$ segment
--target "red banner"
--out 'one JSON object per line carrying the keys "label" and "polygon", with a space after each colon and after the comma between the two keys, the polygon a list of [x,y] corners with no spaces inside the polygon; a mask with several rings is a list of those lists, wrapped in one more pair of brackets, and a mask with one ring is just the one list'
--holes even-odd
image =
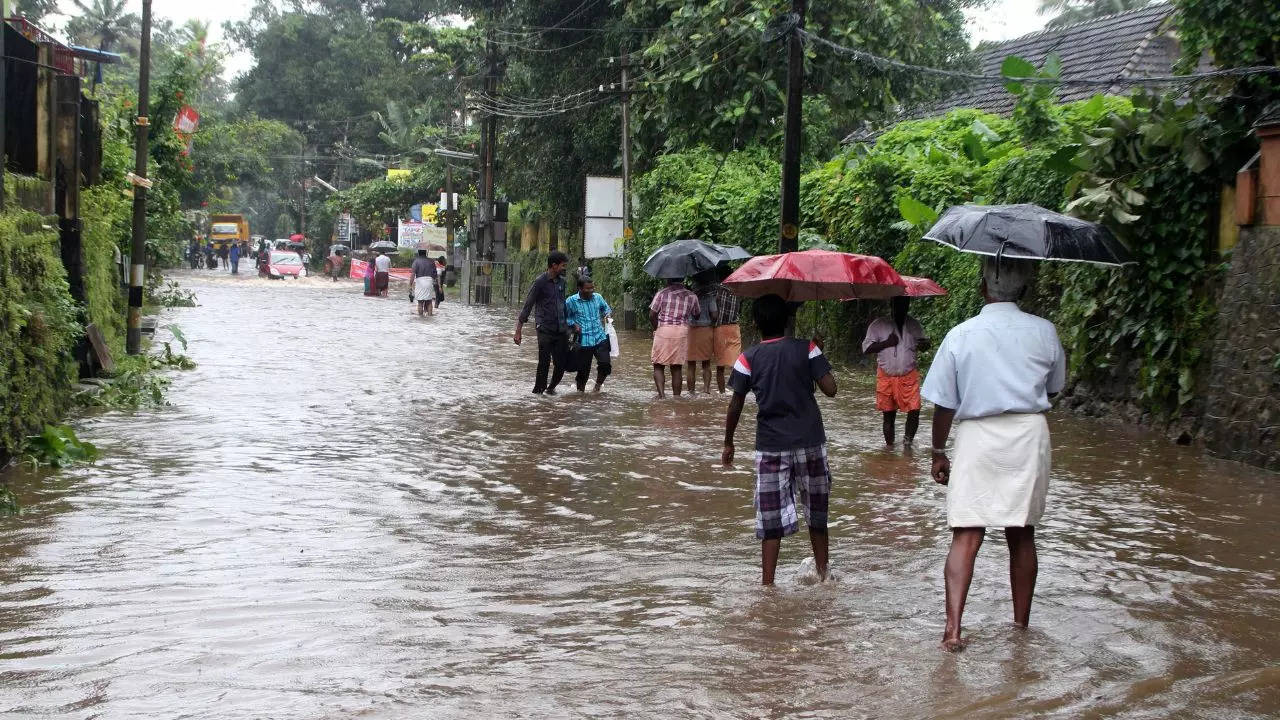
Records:
{"label": "red banner", "polygon": [[[353,279],[363,280],[368,266],[368,262],[352,258],[350,265],[349,277]],[[388,273],[391,278],[408,282],[412,280],[412,270],[405,268],[391,268]]]}

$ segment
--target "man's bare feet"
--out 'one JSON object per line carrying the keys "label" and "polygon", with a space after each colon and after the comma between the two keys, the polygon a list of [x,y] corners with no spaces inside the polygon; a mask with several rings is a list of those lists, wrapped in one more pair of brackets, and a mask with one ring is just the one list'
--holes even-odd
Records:
{"label": "man's bare feet", "polygon": [[592,393],[597,394],[601,392],[602,387],[602,383],[596,383],[593,388]]}
{"label": "man's bare feet", "polygon": [[944,638],[940,645],[941,649],[947,652],[958,652],[964,649],[967,644],[967,640],[957,637],[952,637],[944,636]]}

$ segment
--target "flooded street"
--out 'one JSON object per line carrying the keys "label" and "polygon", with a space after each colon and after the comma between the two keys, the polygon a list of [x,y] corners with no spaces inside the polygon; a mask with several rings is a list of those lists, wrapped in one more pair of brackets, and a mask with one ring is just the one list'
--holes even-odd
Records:
{"label": "flooded street", "polygon": [[1040,540],[1040,575],[1030,631],[1013,630],[1002,534],[991,533],[980,557],[965,619],[971,647],[957,656],[941,652],[943,560],[948,543],[943,490],[928,479],[927,413],[916,456],[883,450],[869,371],[840,371],[841,396],[822,400],[834,475],[831,538],[835,584],[802,583],[806,536],[784,540],[777,588],[758,587],[759,546],[752,533],[751,408],[739,433],[740,458],[732,471],[718,466],[726,400],[719,396],[653,402],[646,338],[623,334],[623,358],[600,396],[533,397],[536,342],[511,345],[514,310],[445,304],[439,317],[418,319],[397,284],[389,301],[362,297],[353,282],[241,280],[200,272],[179,275],[202,304],[164,313],[186,333],[197,369],[175,375],[168,408],[85,418],[76,429],[103,451],[97,465],[11,479],[27,514],[0,520],[0,714],[6,717],[131,718],[668,717],[1274,717],[1280,710],[1280,526],[1275,521],[1280,477],[1207,458],[1144,433],[1053,414],[1054,474]]}

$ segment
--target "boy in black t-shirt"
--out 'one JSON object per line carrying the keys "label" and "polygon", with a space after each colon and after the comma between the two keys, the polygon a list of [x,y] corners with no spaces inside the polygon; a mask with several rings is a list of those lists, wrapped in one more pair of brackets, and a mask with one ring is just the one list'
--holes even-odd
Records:
{"label": "boy in black t-shirt", "polygon": [[798,520],[794,495],[798,489],[807,520],[817,573],[825,581],[828,570],[827,516],[831,479],[827,461],[823,423],[814,393],[815,384],[830,398],[838,391],[830,366],[817,343],[783,336],[789,312],[786,302],[778,295],[768,295],[753,302],[753,315],[764,340],[738,357],[729,383],[734,393],[728,411],[722,461],[729,466],[734,458],[734,436],[748,391],[754,392],[758,404],[755,463],[757,478],[755,493],[756,535],[762,542],[762,584],[773,585],[781,538],[797,532]]}

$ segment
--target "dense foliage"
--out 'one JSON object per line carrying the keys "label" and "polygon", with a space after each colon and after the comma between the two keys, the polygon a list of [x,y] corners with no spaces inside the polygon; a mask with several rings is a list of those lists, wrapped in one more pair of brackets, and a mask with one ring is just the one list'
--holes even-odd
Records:
{"label": "dense foliage", "polygon": [[0,423],[0,460],[19,451],[28,433],[58,419],[66,409],[71,383],[77,378],[71,351],[81,331],[77,318],[79,312],[70,297],[65,271],[61,262],[57,233],[49,228],[49,219],[25,211],[11,210],[0,216],[0,407],[3,419]]}

